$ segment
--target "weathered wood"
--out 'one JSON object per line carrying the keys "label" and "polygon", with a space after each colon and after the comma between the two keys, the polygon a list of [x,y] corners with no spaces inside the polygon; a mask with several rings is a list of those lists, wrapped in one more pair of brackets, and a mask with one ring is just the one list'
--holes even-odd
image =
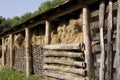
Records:
{"label": "weathered wood", "polygon": [[50,44],[51,38],[51,22],[50,21],[46,21],[46,29],[45,34],[46,32],[45,36],[46,38],[45,39],[45,43],[46,45]]}
{"label": "weathered wood", "polygon": [[112,31],[113,21],[113,17],[112,19],[113,15],[112,11],[113,9],[113,5],[112,0],[109,0],[109,5],[108,3],[109,7],[108,20],[108,30],[107,37],[108,35],[107,40],[108,47],[107,52],[107,78],[105,79],[109,80],[112,80],[112,49],[113,51],[112,46]]}
{"label": "weathered wood", "polygon": [[100,67],[99,80],[104,80],[105,78],[105,54],[104,43],[104,39],[103,34],[104,36],[103,30],[105,18],[105,2],[103,0],[100,2],[99,13],[99,21],[100,35],[100,40],[101,54]]}
{"label": "weathered wood", "polygon": [[6,65],[5,64],[5,46],[4,43],[5,45],[5,40],[3,36],[2,39],[2,66]]}
{"label": "weathered wood", "polygon": [[55,73],[45,72],[43,73],[46,77],[47,76],[59,79],[66,80],[85,80],[87,79],[80,77],[82,78],[68,76],[69,75],[62,75]]}
{"label": "weathered wood", "polygon": [[10,66],[12,69],[13,65],[13,34],[10,34],[10,38],[9,36],[10,40]]}
{"label": "weathered wood", "polygon": [[116,42],[116,68],[117,66],[116,71],[116,80],[119,80],[120,78],[120,0],[118,0],[118,5],[117,18],[117,29]]}
{"label": "weathered wood", "polygon": [[46,45],[45,44],[44,49],[48,49],[59,50],[82,50],[80,49],[84,48],[84,44],[83,43],[79,43],[77,44],[65,44],[53,45]]}
{"label": "weathered wood", "polygon": [[44,65],[43,68],[43,69],[48,70],[63,71],[64,72],[77,74],[84,76],[86,75],[86,71],[84,69],[80,69],[70,68],[65,68],[53,66]]}
{"label": "weathered wood", "polygon": [[53,64],[61,64],[71,66],[76,66],[80,67],[85,68],[86,66],[85,62],[72,61],[64,60],[54,60],[46,59],[45,57],[44,62],[44,63],[48,64],[47,63],[51,64],[55,63]]}
{"label": "weathered wood", "polygon": [[74,57],[84,58],[84,53],[80,52],[82,53],[69,52],[68,53],[60,52],[47,52],[47,50],[44,54],[44,56],[49,57],[47,56],[58,57],[69,57],[76,58]]}
{"label": "weathered wood", "polygon": [[30,47],[30,32],[29,28],[25,28],[25,32],[26,44],[26,53],[25,51],[26,57],[26,74],[28,77],[31,73],[31,60]]}
{"label": "weathered wood", "polygon": [[83,9],[83,33],[84,37],[85,51],[85,61],[87,65],[87,80],[91,80],[91,73],[93,73],[93,59],[92,56],[93,58],[92,54],[92,50],[91,47],[92,49],[91,45],[90,34],[90,18],[89,20],[90,17],[89,10],[87,6],[84,6]]}

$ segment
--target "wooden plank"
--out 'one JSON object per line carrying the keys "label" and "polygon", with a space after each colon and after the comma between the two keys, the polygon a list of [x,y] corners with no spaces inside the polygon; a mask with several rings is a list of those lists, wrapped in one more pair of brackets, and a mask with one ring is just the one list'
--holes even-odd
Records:
{"label": "wooden plank", "polygon": [[2,66],[5,66],[5,44],[4,46],[5,42],[5,39],[6,38],[2,37]]}
{"label": "wooden plank", "polygon": [[102,0],[100,3],[100,5],[99,9],[100,7],[99,12],[99,21],[100,35],[100,40],[101,54],[100,67],[99,80],[104,80],[105,78],[105,54],[104,43],[104,39],[103,34],[104,36],[103,29],[104,25],[105,21],[104,23],[105,19],[105,1]]}
{"label": "wooden plank", "polygon": [[65,68],[53,66],[44,65],[43,68],[43,69],[48,70],[52,70],[65,72],[70,73],[78,74],[84,76],[86,75],[86,71],[84,69],[80,69],[70,68]]}
{"label": "wooden plank", "polygon": [[93,60],[92,56],[93,58],[92,54],[92,50],[90,36],[90,15],[89,10],[87,6],[84,6],[83,9],[83,33],[84,37],[85,51],[85,61],[87,65],[87,69],[86,67],[87,71],[87,80],[91,80],[91,74],[93,71]]}
{"label": "wooden plank", "polygon": [[47,72],[42,73],[46,76],[47,76],[59,79],[66,80],[87,80],[85,78],[81,78],[69,76],[67,75],[62,75],[55,73]]}
{"label": "wooden plank", "polygon": [[27,51],[25,52],[26,56],[26,75],[27,77],[30,76],[31,72],[31,60],[30,47],[30,32],[29,28],[25,28],[25,32],[26,44],[25,48],[26,47],[25,49]]}
{"label": "wooden plank", "polygon": [[44,62],[44,63],[49,64],[59,64],[71,66],[76,66],[84,68],[86,67],[86,63],[84,62],[73,61],[63,60],[54,60],[46,59],[45,57]]}
{"label": "wooden plank", "polygon": [[10,68],[14,67],[13,66],[13,34],[10,34],[10,38],[9,36],[10,40]]}
{"label": "wooden plank", "polygon": [[113,15],[113,4],[112,0],[109,0],[109,5],[108,3],[109,7],[108,20],[108,27],[107,40],[108,47],[107,52],[107,78],[105,79],[109,80],[112,80],[112,50],[113,52],[112,43],[112,33],[113,21],[113,17],[112,19]]}
{"label": "wooden plank", "polygon": [[51,38],[51,25],[50,21],[46,21],[46,26],[45,30],[46,28],[45,35],[45,43],[46,45],[50,44]]}
{"label": "wooden plank", "polygon": [[49,57],[47,56],[56,57],[69,57],[76,58],[74,57],[84,58],[84,53],[80,52],[82,53],[70,52],[65,53],[63,52],[49,52],[45,51],[44,56]]}
{"label": "wooden plank", "polygon": [[116,80],[119,80],[120,78],[120,0],[116,0],[118,1],[118,5],[117,18],[117,29],[116,42]]}
{"label": "wooden plank", "polygon": [[79,50],[84,49],[84,44],[83,43],[79,43],[77,44],[65,44],[53,45],[45,45],[44,48],[45,49],[58,50]]}

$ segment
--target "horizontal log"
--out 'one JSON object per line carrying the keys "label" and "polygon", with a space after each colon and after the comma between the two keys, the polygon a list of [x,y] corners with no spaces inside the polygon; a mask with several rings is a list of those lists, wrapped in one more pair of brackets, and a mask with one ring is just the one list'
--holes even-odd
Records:
{"label": "horizontal log", "polygon": [[77,50],[84,49],[84,44],[83,43],[79,43],[77,44],[64,44],[52,45],[45,45],[44,48],[45,49],[58,50]]}
{"label": "horizontal log", "polygon": [[46,65],[42,67],[44,68],[42,69],[49,70],[61,71],[65,72],[77,74],[84,76],[86,75],[86,71],[83,69],[77,69],[69,68],[65,68],[53,66],[51,66]]}
{"label": "horizontal log", "polygon": [[85,68],[86,66],[85,62],[72,61],[64,60],[55,60],[45,59],[44,61],[45,63],[54,64],[61,64],[71,66],[76,66],[80,67]]}
{"label": "horizontal log", "polygon": [[42,73],[46,76],[47,76],[59,79],[66,80],[87,80],[84,78],[73,77],[66,75],[61,75],[56,73],[44,72]]}
{"label": "horizontal log", "polygon": [[84,53],[80,52],[82,53],[69,52],[68,53],[60,52],[47,52],[47,51],[43,54],[47,57],[49,56],[52,57],[69,57],[76,58],[74,57],[84,58]]}

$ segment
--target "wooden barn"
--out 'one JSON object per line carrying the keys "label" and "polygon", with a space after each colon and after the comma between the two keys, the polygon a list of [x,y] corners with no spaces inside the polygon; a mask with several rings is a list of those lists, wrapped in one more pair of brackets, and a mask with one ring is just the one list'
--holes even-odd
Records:
{"label": "wooden barn", "polygon": [[6,31],[1,33],[0,36],[2,40],[2,66],[8,66],[13,69],[16,70],[25,72],[27,76],[34,74],[40,77],[44,78],[48,80],[120,80],[120,0],[67,0],[64,2],[54,7],[47,11],[29,19],[29,20],[17,25],[10,29]]}

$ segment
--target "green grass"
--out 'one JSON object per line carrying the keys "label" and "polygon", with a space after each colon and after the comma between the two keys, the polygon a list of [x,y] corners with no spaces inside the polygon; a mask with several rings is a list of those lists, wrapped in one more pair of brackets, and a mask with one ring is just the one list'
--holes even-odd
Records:
{"label": "green grass", "polygon": [[12,70],[12,69],[5,67],[1,69],[0,72],[0,80],[43,80],[35,76],[34,75],[27,78],[24,73]]}

